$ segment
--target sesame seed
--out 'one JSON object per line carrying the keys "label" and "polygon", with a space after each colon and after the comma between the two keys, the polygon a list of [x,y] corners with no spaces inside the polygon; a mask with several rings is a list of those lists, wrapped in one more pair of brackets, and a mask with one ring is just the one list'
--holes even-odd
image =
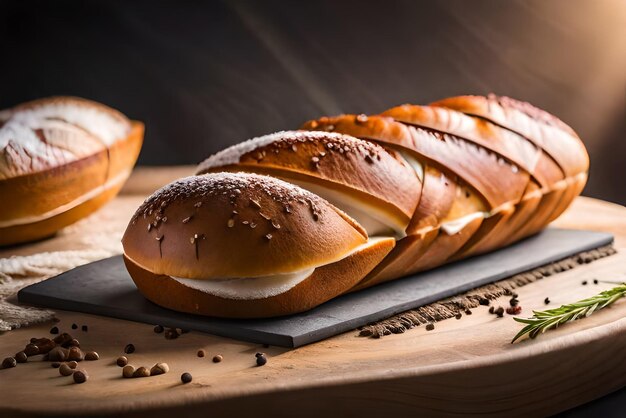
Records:
{"label": "sesame seed", "polygon": [[235,223],[234,218],[233,220],[232,218],[227,221],[227,225],[230,229],[231,228],[233,227]]}
{"label": "sesame seed", "polygon": [[268,241],[272,239],[273,235],[272,237],[272,234],[269,234],[269,233],[265,235],[265,237]]}

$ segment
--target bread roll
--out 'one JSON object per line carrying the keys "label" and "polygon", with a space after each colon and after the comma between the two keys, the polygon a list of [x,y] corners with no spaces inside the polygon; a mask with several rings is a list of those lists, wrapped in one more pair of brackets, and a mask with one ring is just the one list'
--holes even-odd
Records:
{"label": "bread roll", "polygon": [[125,258],[129,272],[142,293],[157,304],[177,310],[224,317],[258,317],[282,315],[303,311],[341,294],[354,291],[497,248],[539,231],[561,213],[581,191],[587,178],[588,156],[579,138],[565,123],[531,106],[508,98],[468,96],[443,100],[430,106],[406,105],[395,107],[377,115],[340,115],[306,122],[300,131],[281,132],[246,141],[211,156],[199,165],[197,176],[179,181],[154,194],[137,212],[124,237]]}
{"label": "bread roll", "polygon": [[12,203],[0,209],[0,245],[16,244],[46,237],[53,234],[60,229],[90,214],[116,195],[129,175],[139,153],[143,137],[143,125],[139,122],[132,122],[119,112],[98,103],[73,97],[55,97],[25,103],[4,111],[0,112],[0,199]]}
{"label": "bread roll", "polygon": [[147,298],[160,305],[180,311],[226,317],[262,317],[289,314],[304,311],[352,288],[387,255],[396,241],[392,238],[369,240],[366,231],[350,217],[320,197],[301,188],[271,177],[238,173],[216,173],[181,179],[157,191],[138,209],[123,237],[125,263],[139,289]]}

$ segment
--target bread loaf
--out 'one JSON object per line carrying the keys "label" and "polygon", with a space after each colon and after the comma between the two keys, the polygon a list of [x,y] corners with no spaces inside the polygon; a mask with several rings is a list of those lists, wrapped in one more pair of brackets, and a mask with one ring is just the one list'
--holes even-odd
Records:
{"label": "bread loaf", "polygon": [[91,213],[115,196],[130,173],[140,150],[143,136],[143,125],[139,122],[131,122],[122,114],[108,107],[88,100],[70,97],[56,97],[28,102],[0,112],[0,199],[5,202],[0,211],[0,245],[14,244],[43,238]]}
{"label": "bread loaf", "polygon": [[151,300],[171,309],[225,317],[265,317],[301,312],[343,293],[358,290],[462,258],[502,247],[540,230],[563,211],[585,186],[589,159],[579,137],[560,120],[529,105],[508,98],[468,96],[443,100],[429,106],[403,105],[376,115],[344,115],[309,121],[299,131],[281,132],[247,141],[213,155],[199,165],[197,176],[176,182],[153,195],[136,213],[123,239],[127,267],[140,290]]}

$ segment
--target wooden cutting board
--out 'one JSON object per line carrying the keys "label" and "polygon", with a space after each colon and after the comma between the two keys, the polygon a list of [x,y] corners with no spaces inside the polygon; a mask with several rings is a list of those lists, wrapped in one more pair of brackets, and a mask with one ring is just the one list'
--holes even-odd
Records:
{"label": "wooden cutting board", "polygon": [[[97,350],[101,360],[80,364],[89,372],[90,381],[78,386],[44,362],[32,361],[12,369],[0,370],[0,416],[108,414],[118,416],[182,416],[193,413],[214,416],[310,416],[335,415],[360,417],[374,415],[397,416],[418,415],[435,416],[482,413],[493,416],[550,415],[589,401],[626,385],[626,299],[605,310],[537,338],[510,345],[510,340],[521,328],[509,315],[499,319],[487,313],[487,307],[476,308],[471,316],[439,322],[433,332],[421,327],[377,340],[360,337],[353,331],[297,349],[269,348],[196,332],[185,334],[175,340],[166,340],[162,334],[155,334],[149,325],[77,313],[59,312],[61,330],[73,333],[83,348]],[[552,307],[592,295],[612,286],[604,283],[593,285],[593,279],[626,280],[626,208],[587,198],[579,198],[570,210],[555,223],[560,227],[586,229],[614,233],[617,254],[517,289],[524,315],[530,315],[532,309],[545,309],[544,298],[550,297]],[[133,343],[138,350],[129,356],[131,364],[150,367],[157,362],[167,362],[172,370],[164,375],[140,379],[124,379],[114,362],[127,343]],[[0,355],[11,355],[22,348],[31,337],[47,336],[52,323],[9,332],[0,336]],[[256,351],[268,353],[268,365],[255,367]],[[192,372],[194,382],[185,385],[180,384],[180,373]],[[90,326],[88,332],[70,330],[71,323]],[[210,361],[214,354],[222,354],[224,359],[220,364]],[[196,357],[197,349],[205,349],[208,357]],[[509,301],[504,298],[495,302],[505,306]],[[104,210],[115,211],[115,203]]]}

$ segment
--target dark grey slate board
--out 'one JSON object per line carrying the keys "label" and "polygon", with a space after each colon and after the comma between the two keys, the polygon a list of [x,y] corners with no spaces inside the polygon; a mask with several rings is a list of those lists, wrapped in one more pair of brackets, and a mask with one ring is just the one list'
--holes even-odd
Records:
{"label": "dark grey slate board", "polygon": [[121,255],[85,265],[21,290],[18,295],[19,302],[66,310],[83,312],[154,324],[195,330],[247,341],[287,347],[296,347],[324,339],[412,308],[416,308],[560,259],[611,243],[614,239],[611,235],[597,232],[557,229],[548,229],[543,232],[511,246],[492,253],[472,258],[334,299],[308,312],[281,318],[248,320],[228,320],[184,314],[162,308],[143,298],[134,285],[124,266]]}

